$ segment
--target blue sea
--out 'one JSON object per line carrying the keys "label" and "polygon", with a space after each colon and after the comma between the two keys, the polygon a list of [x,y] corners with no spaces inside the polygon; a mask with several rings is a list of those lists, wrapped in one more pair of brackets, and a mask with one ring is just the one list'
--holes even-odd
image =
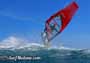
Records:
{"label": "blue sea", "polygon": [[47,48],[39,46],[34,45],[34,46],[27,47],[14,49],[12,48],[1,48],[0,51],[0,63],[90,63],[90,50],[86,49],[79,49],[67,48],[63,47],[59,48],[52,48],[54,47],[50,48]]}

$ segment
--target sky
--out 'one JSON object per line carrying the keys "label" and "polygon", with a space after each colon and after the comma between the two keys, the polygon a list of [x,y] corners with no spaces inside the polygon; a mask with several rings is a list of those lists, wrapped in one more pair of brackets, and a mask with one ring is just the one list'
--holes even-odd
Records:
{"label": "sky", "polygon": [[[30,40],[30,42],[42,43],[40,42],[42,42],[41,37],[41,32],[43,32],[44,28],[45,22],[48,18],[59,10],[64,8],[66,6],[73,1],[73,0],[0,0],[0,40],[2,40],[10,36],[22,37],[23,38]],[[51,42],[53,46],[54,45],[58,45],[59,43],[59,45],[63,44],[64,46],[78,48],[90,48],[90,20],[89,22],[90,18],[89,19],[90,15],[90,11],[89,13],[90,9],[90,3],[89,5],[90,0],[74,0],[78,4],[79,8],[75,15],[74,14],[73,18],[70,23],[64,31],[59,35]]]}

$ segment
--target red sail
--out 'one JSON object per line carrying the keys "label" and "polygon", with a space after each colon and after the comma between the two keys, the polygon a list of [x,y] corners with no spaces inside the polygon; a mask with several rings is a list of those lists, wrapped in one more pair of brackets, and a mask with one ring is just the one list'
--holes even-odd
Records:
{"label": "red sail", "polygon": [[60,32],[62,32],[68,24],[77,10],[78,9],[78,5],[74,2],[73,2],[70,4],[65,8],[61,10],[49,18],[46,23],[50,24],[50,23],[56,16],[60,16],[61,18],[61,23],[62,21],[61,25]]}
{"label": "red sail", "polygon": [[[51,40],[64,30],[65,28],[69,23],[74,15],[78,8],[78,5],[74,2],[73,2],[66,7],[55,14],[50,17],[46,22],[46,25],[45,30],[47,34],[48,40]],[[57,20],[57,18],[58,18],[58,19]]]}
{"label": "red sail", "polygon": [[62,21],[62,25],[60,31],[61,33],[63,31],[70,21],[77,10],[78,8],[77,4],[74,2],[72,3],[61,11],[60,12]]}

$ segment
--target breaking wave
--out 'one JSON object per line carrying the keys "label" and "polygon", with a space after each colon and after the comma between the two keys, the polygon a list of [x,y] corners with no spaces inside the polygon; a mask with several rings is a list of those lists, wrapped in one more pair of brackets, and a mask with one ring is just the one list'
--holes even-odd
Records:
{"label": "breaking wave", "polygon": [[70,48],[62,46],[52,46],[48,48],[46,48],[43,44],[35,43],[32,42],[32,43],[27,40],[19,38],[12,36],[9,37],[5,39],[0,42],[0,50],[4,49],[11,50],[21,49],[32,50],[36,51],[42,49],[53,50],[51,49],[58,50],[63,50],[76,51],[83,51],[85,53],[90,53],[90,50],[88,49],[82,49]]}
{"label": "breaking wave", "polygon": [[44,45],[36,43],[31,43],[27,40],[26,40],[19,38],[17,38],[12,36],[6,39],[1,41],[0,44],[0,56],[38,56],[42,58],[41,60],[30,62],[32,61],[25,61],[21,63],[34,63],[32,62],[37,63],[89,63],[90,61],[90,50],[88,49],[80,49],[70,48],[62,46],[53,47],[55,46],[53,46],[49,48],[44,47]]}

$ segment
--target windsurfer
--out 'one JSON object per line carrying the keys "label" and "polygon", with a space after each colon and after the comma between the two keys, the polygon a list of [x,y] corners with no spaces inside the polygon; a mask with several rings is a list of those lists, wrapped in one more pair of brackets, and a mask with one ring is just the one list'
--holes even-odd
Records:
{"label": "windsurfer", "polygon": [[52,24],[50,25],[51,31],[52,34],[54,31],[58,32],[57,28],[56,30],[56,25],[54,24]]}

